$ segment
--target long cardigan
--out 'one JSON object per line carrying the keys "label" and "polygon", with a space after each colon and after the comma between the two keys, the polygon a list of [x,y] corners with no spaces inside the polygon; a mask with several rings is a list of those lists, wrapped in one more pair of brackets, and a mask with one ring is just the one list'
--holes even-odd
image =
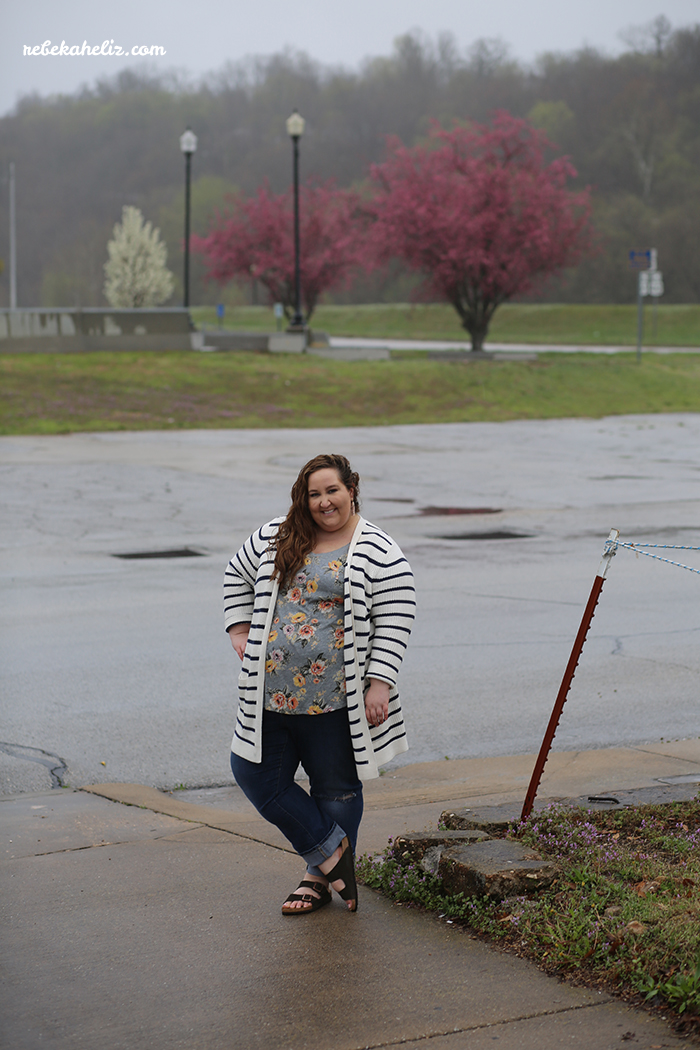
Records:
{"label": "long cardigan", "polygon": [[[378,776],[378,767],[409,748],[396,683],[415,614],[415,592],[411,568],[397,544],[382,530],[361,518],[350,542],[344,576],[344,662],[348,715],[358,777],[364,781]],[[274,540],[283,518],[277,518],[264,525],[248,539],[227,566],[224,584],[225,629],[242,622],[251,624],[238,683],[238,711],[231,751],[257,764],[262,761],[262,714],[264,702],[265,658],[280,582],[271,579],[275,554]],[[380,727],[369,727],[365,714],[363,693],[371,677],[390,684],[389,717]]]}

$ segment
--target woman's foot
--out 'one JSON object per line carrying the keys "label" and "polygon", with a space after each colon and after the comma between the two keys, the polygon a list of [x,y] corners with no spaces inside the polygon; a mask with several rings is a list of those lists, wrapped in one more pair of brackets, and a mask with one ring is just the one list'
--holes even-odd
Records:
{"label": "woman's foot", "polygon": [[353,912],[357,911],[357,888],[355,876],[353,852],[346,836],[332,856],[320,864],[319,868],[327,878],[334,890],[347,902],[349,911]]}
{"label": "woman's foot", "polygon": [[331,902],[332,898],[327,881],[307,871],[306,876],[294,892],[290,894],[282,907],[282,913],[286,915],[303,913],[315,911]]}

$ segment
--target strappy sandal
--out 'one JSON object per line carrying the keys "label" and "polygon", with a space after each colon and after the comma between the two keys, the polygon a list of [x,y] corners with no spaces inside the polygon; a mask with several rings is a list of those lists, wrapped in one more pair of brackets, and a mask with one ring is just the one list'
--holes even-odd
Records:
{"label": "strappy sandal", "polygon": [[[313,912],[332,902],[332,896],[327,887],[323,883],[305,879],[299,885],[296,891],[290,894],[282,906],[282,914],[287,915],[300,915]],[[296,902],[300,901],[309,906],[299,907],[286,907],[291,902]],[[307,892],[299,892],[304,886],[315,891],[318,896]]]}
{"label": "strappy sandal", "polygon": [[332,870],[325,874],[330,883],[343,879],[344,887],[337,891],[343,900],[351,902],[351,906],[348,910],[352,912],[357,912],[358,902],[357,886],[355,874],[353,851],[346,836],[341,843],[342,853],[340,858]]}

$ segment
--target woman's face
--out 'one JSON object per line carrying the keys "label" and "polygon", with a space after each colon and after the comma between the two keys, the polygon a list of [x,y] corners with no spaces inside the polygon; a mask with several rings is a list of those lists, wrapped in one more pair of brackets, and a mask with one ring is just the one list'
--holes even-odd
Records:
{"label": "woman's face", "polygon": [[308,480],[308,505],[312,518],[319,529],[326,532],[337,532],[347,524],[353,513],[353,490],[345,487],[335,470],[331,468],[323,468],[311,474]]}

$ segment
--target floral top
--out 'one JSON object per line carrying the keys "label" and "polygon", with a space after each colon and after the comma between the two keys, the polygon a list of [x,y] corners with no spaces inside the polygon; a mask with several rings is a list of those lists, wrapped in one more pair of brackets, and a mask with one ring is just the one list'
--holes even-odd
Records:
{"label": "floral top", "polygon": [[321,714],[347,707],[345,691],[343,603],[344,568],[347,558],[349,544],[334,551],[307,555],[304,566],[286,590],[279,593],[268,641],[265,664],[265,709],[286,714]]}

